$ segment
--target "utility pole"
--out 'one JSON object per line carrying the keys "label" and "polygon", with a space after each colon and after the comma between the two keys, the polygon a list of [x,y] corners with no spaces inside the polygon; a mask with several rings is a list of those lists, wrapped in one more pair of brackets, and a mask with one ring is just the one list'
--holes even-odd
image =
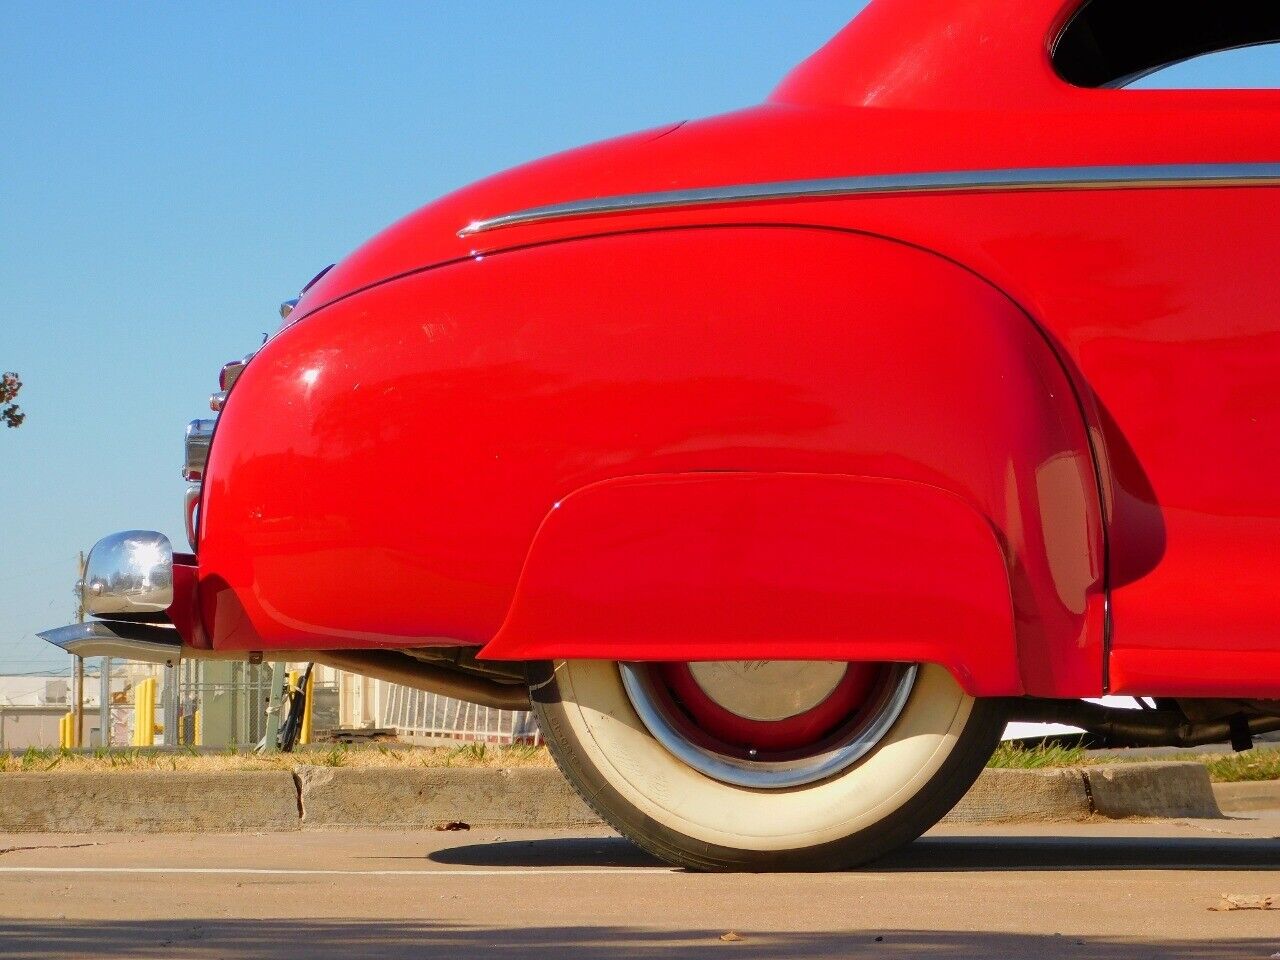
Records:
{"label": "utility pole", "polygon": [[111,745],[111,684],[112,658],[105,657],[101,659],[100,676],[100,705],[99,710],[100,722],[100,746],[108,749]]}
{"label": "utility pole", "polygon": [[272,674],[269,703],[264,736],[262,743],[264,751],[269,753],[278,751],[278,736],[282,720],[286,674],[285,664],[277,661],[272,664]]}
{"label": "utility pole", "polygon": [[[84,661],[82,656],[75,656],[75,690],[74,727],[72,739],[72,746],[80,749],[83,745],[84,709]],[[85,610],[82,592],[77,591],[77,623],[83,623],[85,619]],[[86,570],[86,562],[84,552],[80,551],[78,555],[78,579],[83,581]]]}

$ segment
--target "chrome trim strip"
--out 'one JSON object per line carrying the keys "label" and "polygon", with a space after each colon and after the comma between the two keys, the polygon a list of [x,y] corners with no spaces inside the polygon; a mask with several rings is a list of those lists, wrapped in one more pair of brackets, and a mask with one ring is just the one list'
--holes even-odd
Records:
{"label": "chrome trim strip", "polygon": [[201,482],[189,482],[184,494],[184,508],[185,530],[188,542],[192,551],[196,551],[198,547],[198,509],[201,492]]}
{"label": "chrome trim strip", "polygon": [[1201,187],[1280,185],[1280,163],[1222,164],[1198,164],[1095,166],[911,173],[755,183],[590,198],[528,208],[474,221],[458,232],[460,238],[506,227],[580,217],[750,201],[947,192],[1118,189],[1147,189],[1180,185]]}

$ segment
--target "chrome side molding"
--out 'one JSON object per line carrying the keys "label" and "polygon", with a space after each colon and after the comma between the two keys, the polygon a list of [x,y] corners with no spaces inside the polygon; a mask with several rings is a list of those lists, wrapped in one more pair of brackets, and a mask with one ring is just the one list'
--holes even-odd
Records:
{"label": "chrome side molding", "polygon": [[1194,187],[1268,186],[1280,184],[1280,163],[1201,164],[1095,166],[905,173],[739,184],[589,198],[527,208],[473,221],[457,232],[461,238],[505,227],[582,217],[739,202],[882,195],[887,194],[991,191],[1142,189],[1183,186]]}

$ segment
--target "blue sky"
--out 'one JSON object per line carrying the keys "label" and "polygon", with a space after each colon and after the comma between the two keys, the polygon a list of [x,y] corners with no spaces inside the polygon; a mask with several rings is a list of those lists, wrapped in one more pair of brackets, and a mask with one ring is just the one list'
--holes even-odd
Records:
{"label": "blue sky", "polygon": [[[0,366],[21,372],[26,425],[0,433],[0,674],[68,666],[67,658],[34,637],[34,631],[69,621],[75,553],[107,532],[134,527],[160,529],[181,545],[181,436],[186,420],[205,415],[220,363],[251,351],[277,323],[276,307],[316,271],[419,204],[485,174],[559,149],[672,120],[720,112],[761,100],[788,68],[822,44],[865,4],[854,0],[557,1],[544,3],[8,3],[0,36]],[[1222,86],[1266,83],[1276,66],[1269,52],[1247,51],[1183,69],[1171,79]]]}
{"label": "blue sky", "polygon": [[0,673],[66,667],[69,659],[33,636],[36,630],[69,622],[75,553],[107,532],[134,527],[162,530],[181,545],[181,436],[187,420],[204,415],[220,364],[253,349],[279,323],[275,308],[318,270],[412,208],[481,176],[555,150],[672,120],[715,113],[760,101],[788,69],[834,34],[863,4],[848,0],[591,3],[6,3],[0,48],[0,366],[21,372],[26,425],[0,435]]}

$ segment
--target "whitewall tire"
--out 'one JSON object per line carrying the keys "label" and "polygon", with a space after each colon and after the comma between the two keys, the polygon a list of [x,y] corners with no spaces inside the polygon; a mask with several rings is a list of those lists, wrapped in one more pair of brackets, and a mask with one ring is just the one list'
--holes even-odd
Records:
{"label": "whitewall tire", "polygon": [[[882,714],[863,722],[834,746],[874,733],[874,742],[860,745],[857,756],[816,780],[775,784],[722,774],[714,764],[699,763],[671,740],[671,731],[655,726],[644,699],[637,700],[634,673],[627,688],[627,666],[611,661],[572,660],[531,664],[529,678],[534,709],[554,758],[570,782],[604,820],[640,846],[668,862],[699,870],[837,869],[861,864],[913,839],[946,814],[973,782],[996,746],[1003,726],[1003,711],[997,701],[976,700],[963,692],[945,668],[929,665],[886,673],[886,691],[872,706]],[[779,756],[793,767],[805,752],[790,746],[760,765],[776,769]],[[688,738],[714,757],[720,749],[692,730]],[[742,753],[735,765],[750,771],[757,753]],[[712,688],[723,701],[733,704],[733,698]],[[815,755],[831,746],[825,743],[810,751]],[[887,723],[882,711],[895,710]]]}

